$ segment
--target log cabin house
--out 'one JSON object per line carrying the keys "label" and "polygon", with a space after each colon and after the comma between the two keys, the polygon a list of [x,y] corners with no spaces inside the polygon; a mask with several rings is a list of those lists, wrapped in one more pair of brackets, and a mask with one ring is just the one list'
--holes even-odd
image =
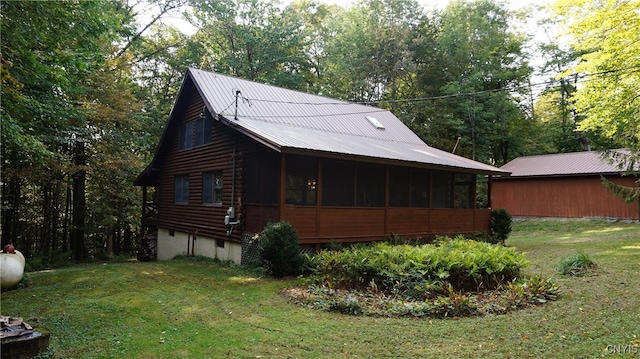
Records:
{"label": "log cabin house", "polygon": [[296,229],[303,249],[316,250],[329,241],[356,242],[379,240],[392,234],[409,237],[430,236],[437,234],[489,231],[490,208],[476,208],[476,178],[508,174],[503,170],[430,147],[390,112],[386,110],[281,88],[191,68],[186,73],[152,161],[134,184],[143,187],[143,227],[151,233],[157,233],[157,259],[169,259],[180,254],[202,255],[241,263],[250,254],[252,239],[269,221],[289,221]]}
{"label": "log cabin house", "polygon": [[640,220],[640,202],[626,203],[607,190],[601,181],[603,177],[614,183],[631,187],[636,187],[637,176],[625,176],[623,170],[603,158],[599,152],[593,151],[571,153],[518,157],[500,168],[511,173],[510,177],[494,178],[492,185],[492,204],[494,208],[504,208],[513,216],[520,217],[609,218],[633,220]]}

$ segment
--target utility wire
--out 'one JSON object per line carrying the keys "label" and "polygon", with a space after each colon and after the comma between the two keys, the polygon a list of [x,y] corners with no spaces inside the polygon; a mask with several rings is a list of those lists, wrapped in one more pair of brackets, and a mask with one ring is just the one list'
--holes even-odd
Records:
{"label": "utility wire", "polygon": [[[425,101],[435,100],[459,97],[471,96],[481,94],[508,91],[513,91],[521,89],[552,85],[560,83],[567,79],[571,79],[579,83],[583,83],[588,81],[592,81],[591,77],[601,76],[640,68],[640,64],[626,68],[610,70],[588,74],[572,74],[557,80],[552,80],[531,84],[522,85],[513,87],[505,87],[494,89],[483,90],[472,92],[451,94],[435,96],[393,100],[366,101],[360,102],[337,101],[333,102],[301,102],[263,99],[255,98],[244,98],[247,100],[258,102],[298,105],[322,106],[327,105],[368,105],[384,103],[401,103]],[[357,112],[353,114],[358,114],[361,112]],[[293,117],[301,117],[299,116],[290,116]]]}

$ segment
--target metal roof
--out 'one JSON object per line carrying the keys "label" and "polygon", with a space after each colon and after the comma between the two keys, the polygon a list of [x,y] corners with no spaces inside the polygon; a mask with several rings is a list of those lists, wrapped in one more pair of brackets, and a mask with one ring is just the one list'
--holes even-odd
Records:
{"label": "metal roof", "polygon": [[595,175],[612,174],[619,174],[623,172],[617,165],[611,163],[603,158],[602,152],[592,151],[558,154],[519,157],[502,166],[501,169],[511,172],[511,177],[529,177],[552,176]]}
{"label": "metal roof", "polygon": [[430,147],[389,111],[375,107],[357,104],[241,79],[211,72],[189,68],[185,80],[190,76],[210,112],[220,120],[268,146],[282,152],[291,149],[364,157],[384,160],[408,162],[464,169],[474,172],[507,175],[504,170]]}

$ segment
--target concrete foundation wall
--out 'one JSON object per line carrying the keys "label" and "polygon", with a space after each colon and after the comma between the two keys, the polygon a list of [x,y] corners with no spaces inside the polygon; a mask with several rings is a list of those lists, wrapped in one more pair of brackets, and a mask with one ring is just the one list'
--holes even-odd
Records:
{"label": "concrete foundation wall", "polygon": [[[241,263],[242,246],[238,243],[227,241],[219,241],[225,246],[218,246],[218,241],[207,237],[196,235],[196,239],[189,244],[190,238],[188,233],[177,231],[172,232],[163,228],[158,228],[158,241],[157,260],[168,260],[179,255],[187,255],[187,249],[191,250],[194,255],[204,256],[224,261],[232,261],[238,264]],[[193,249],[190,248],[193,244]]]}

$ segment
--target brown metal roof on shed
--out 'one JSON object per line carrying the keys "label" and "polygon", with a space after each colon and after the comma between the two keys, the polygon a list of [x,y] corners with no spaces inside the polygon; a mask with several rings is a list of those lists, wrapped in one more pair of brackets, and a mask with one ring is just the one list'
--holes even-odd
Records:
{"label": "brown metal roof on shed", "polygon": [[573,176],[578,175],[595,175],[618,174],[624,172],[616,165],[604,158],[601,152],[593,151],[533,156],[519,157],[502,166],[500,169],[511,172],[511,177]]}

